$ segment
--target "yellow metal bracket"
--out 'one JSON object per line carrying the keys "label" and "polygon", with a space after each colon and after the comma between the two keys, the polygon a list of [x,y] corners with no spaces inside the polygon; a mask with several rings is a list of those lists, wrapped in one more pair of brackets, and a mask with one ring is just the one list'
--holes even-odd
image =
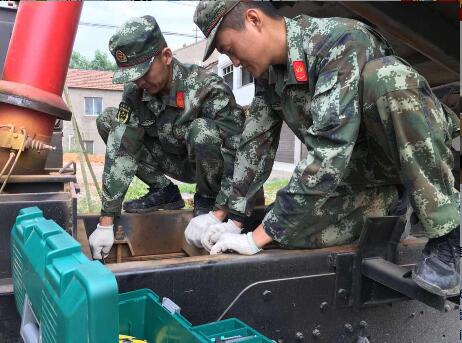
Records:
{"label": "yellow metal bracket", "polygon": [[0,148],[5,148],[10,149],[19,150],[23,147],[23,143],[25,139],[24,134],[11,131],[0,131]]}

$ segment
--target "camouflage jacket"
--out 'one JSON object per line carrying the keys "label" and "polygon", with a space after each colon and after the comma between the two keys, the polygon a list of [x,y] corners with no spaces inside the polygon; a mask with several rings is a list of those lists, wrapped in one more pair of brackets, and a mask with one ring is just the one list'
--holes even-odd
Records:
{"label": "camouflage jacket", "polygon": [[226,204],[231,188],[231,184],[235,154],[244,124],[245,118],[242,108],[236,103],[232,92],[223,79],[199,66],[183,64],[173,58],[173,73],[170,94],[162,97],[152,97],[145,93],[133,83],[126,84],[116,120],[118,125],[110,132],[107,143],[107,148],[103,179],[102,213],[119,215],[121,209],[122,201],[130,183],[136,172],[138,164],[141,144],[146,136],[156,137],[165,151],[169,153],[186,156],[186,137],[191,122],[197,118],[207,118],[213,120],[219,129],[223,141],[221,150],[224,161],[224,171],[222,179],[221,188],[216,201],[217,206]]}
{"label": "camouflage jacket", "polygon": [[250,110],[250,116],[244,129],[236,159],[232,191],[228,204],[229,211],[237,216],[249,216],[252,210],[250,199],[263,184],[271,172],[278,144],[282,123],[286,123],[308,150],[308,155],[297,166],[287,187],[278,192],[274,206],[263,221],[266,231],[271,233],[271,227],[294,227],[302,225],[300,213],[312,213],[330,197],[351,191],[353,187],[366,187],[379,184],[396,183],[396,180],[357,177],[354,156],[367,148],[357,140],[360,131],[361,115],[359,92],[361,70],[368,61],[394,53],[382,36],[361,22],[342,18],[314,18],[304,15],[292,19],[285,18],[288,49],[287,65],[270,66],[267,80],[259,80]]}

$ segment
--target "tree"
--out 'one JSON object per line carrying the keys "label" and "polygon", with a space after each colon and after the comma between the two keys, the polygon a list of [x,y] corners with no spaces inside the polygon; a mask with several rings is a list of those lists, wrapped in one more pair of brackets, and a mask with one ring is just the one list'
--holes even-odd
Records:
{"label": "tree", "polygon": [[74,69],[95,70],[102,70],[113,71],[116,69],[116,65],[109,59],[108,54],[104,53],[97,49],[95,52],[94,58],[91,61],[86,57],[77,51],[74,51],[73,50],[69,67]]}
{"label": "tree", "polygon": [[93,59],[90,63],[90,65],[91,69],[96,70],[112,70],[112,71],[116,69],[116,65],[110,60],[109,59],[107,54],[102,52],[98,49],[95,52],[94,58]]}
{"label": "tree", "polygon": [[69,66],[69,68],[78,69],[86,69],[84,70],[90,69],[90,61],[84,56],[78,52],[77,51],[73,51],[71,56],[71,60]]}

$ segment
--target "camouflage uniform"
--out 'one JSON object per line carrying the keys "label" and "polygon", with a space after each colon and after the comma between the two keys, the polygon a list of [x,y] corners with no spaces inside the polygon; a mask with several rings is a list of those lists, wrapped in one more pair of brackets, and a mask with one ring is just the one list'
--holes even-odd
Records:
{"label": "camouflage uniform", "polygon": [[283,121],[308,148],[308,156],[298,164],[288,186],[278,191],[274,206],[264,218],[263,225],[267,234],[285,246],[314,248],[348,243],[358,238],[366,216],[385,216],[398,199],[397,187],[403,184],[409,193],[411,202],[429,237],[439,237],[449,232],[458,225],[459,198],[451,171],[453,159],[450,149],[451,140],[459,129],[458,118],[448,109],[443,107],[431,91],[427,82],[405,62],[395,56],[384,38],[367,25],[353,20],[338,18],[318,19],[303,15],[292,19],[285,18],[288,47],[288,65],[270,67],[268,78],[256,84],[256,94],[250,109],[251,117],[246,124],[236,158],[232,192],[227,204],[232,214],[239,216],[249,215],[253,209],[249,200],[270,175]]}
{"label": "camouflage uniform", "polygon": [[[245,118],[242,108],[236,104],[233,94],[223,79],[196,65],[186,65],[173,58],[173,69],[170,93],[163,96],[151,96],[133,83],[126,83],[119,109],[107,108],[97,119],[98,131],[107,145],[103,179],[102,214],[113,216],[120,213],[124,196],[135,174],[152,188],[165,188],[170,182],[165,175],[184,182],[197,183],[197,193],[204,197],[216,198],[216,207],[225,205],[230,194],[235,154],[243,127]],[[115,82],[127,82],[141,77],[149,68],[151,60],[166,44],[153,17],[146,16],[141,18],[135,18],[126,24],[110,41],[110,49],[118,64],[119,68],[114,75]],[[144,52],[145,57],[132,53],[133,49]],[[135,64],[130,64],[131,59],[135,59]],[[144,39],[134,39],[140,35]]]}

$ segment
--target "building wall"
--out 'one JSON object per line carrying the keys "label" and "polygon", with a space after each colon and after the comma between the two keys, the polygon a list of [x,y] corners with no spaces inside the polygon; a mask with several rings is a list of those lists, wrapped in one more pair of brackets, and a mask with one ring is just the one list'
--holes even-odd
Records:
{"label": "building wall", "polygon": [[294,146],[295,137],[289,127],[284,123],[283,123],[280,136],[278,149],[276,155],[275,161],[289,163],[294,163],[294,152],[295,144]]}
{"label": "building wall", "polygon": [[[241,87],[242,73],[242,68],[240,67],[238,68],[234,68],[233,73],[233,82],[232,87],[233,93],[236,99],[237,103],[243,106],[248,106],[252,101],[255,91],[254,82]],[[223,69],[228,66],[232,64],[230,60],[226,55],[220,54],[218,58],[218,75],[223,77]]]}
{"label": "building wall", "polygon": [[[102,97],[102,107],[103,111],[107,107],[118,107],[122,96],[122,91],[105,90],[69,88],[69,95],[71,100],[73,115],[76,117],[83,140],[88,141],[93,141],[94,154],[104,154],[106,150],[105,144],[98,134],[96,123],[97,116],[89,115],[85,115],[85,97]],[[63,151],[75,151],[76,147],[72,145],[72,137],[74,137],[74,132],[71,121],[65,121],[63,127]],[[77,142],[76,137],[74,142]]]}
{"label": "building wall", "polygon": [[202,60],[205,50],[206,40],[202,40],[190,45],[188,45],[174,51],[173,52],[174,57],[178,59],[181,63],[194,64],[201,66],[214,73],[217,73],[217,66],[216,62],[218,59],[219,53],[215,50],[208,59],[204,63]]}

